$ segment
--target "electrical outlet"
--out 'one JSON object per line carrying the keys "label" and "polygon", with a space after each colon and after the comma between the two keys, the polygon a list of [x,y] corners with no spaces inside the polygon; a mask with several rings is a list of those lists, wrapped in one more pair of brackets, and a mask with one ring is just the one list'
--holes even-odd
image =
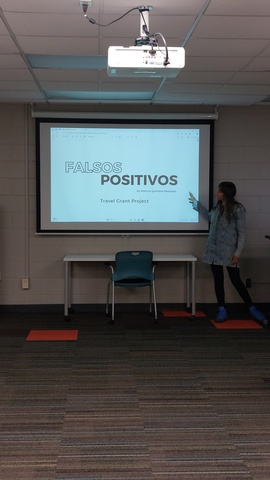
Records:
{"label": "electrical outlet", "polygon": [[22,281],[22,289],[29,289],[29,279],[27,278],[23,278]]}

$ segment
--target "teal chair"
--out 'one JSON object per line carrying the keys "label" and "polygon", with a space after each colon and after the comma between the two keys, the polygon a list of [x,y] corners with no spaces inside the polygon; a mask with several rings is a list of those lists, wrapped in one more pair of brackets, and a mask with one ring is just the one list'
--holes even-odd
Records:
{"label": "teal chair", "polygon": [[150,293],[149,310],[152,315],[152,306],[154,306],[154,318],[157,323],[157,311],[155,287],[155,264],[153,261],[153,253],[150,251],[121,251],[115,254],[115,265],[108,264],[111,269],[111,279],[108,285],[107,294],[106,311],[106,315],[109,316],[109,309],[110,287],[112,287],[111,304],[111,318],[110,322],[114,323],[115,303],[115,287],[134,288],[149,287]]}

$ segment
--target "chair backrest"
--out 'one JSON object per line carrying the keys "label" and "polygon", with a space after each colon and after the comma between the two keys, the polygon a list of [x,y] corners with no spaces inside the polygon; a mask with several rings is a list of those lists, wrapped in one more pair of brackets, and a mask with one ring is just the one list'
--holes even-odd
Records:
{"label": "chair backrest", "polygon": [[148,280],[153,280],[153,253],[150,251],[121,251],[116,253],[115,260],[115,270],[114,279],[118,280],[130,278],[131,279],[142,278]]}

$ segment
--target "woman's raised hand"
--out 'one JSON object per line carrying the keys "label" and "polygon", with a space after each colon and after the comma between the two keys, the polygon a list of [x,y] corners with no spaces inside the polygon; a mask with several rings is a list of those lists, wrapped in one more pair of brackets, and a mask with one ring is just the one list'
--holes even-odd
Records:
{"label": "woman's raised hand", "polygon": [[193,194],[190,192],[189,193],[189,202],[192,204],[197,201]]}

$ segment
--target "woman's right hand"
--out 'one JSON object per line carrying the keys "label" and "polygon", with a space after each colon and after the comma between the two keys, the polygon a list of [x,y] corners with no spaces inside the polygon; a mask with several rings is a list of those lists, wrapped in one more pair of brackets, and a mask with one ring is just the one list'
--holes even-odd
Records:
{"label": "woman's right hand", "polygon": [[189,194],[189,201],[192,205],[193,204],[198,201],[196,199],[194,196],[190,191]]}

